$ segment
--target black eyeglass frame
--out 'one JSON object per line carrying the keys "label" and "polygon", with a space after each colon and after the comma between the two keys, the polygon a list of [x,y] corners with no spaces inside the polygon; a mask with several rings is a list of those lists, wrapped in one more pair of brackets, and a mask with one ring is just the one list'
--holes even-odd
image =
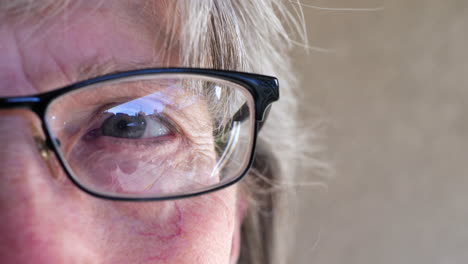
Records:
{"label": "black eyeglass frame", "polygon": [[[278,80],[274,77],[250,73],[220,70],[197,68],[149,68],[143,69],[113,73],[78,82],[52,91],[29,96],[9,97],[0,98],[0,109],[26,108],[35,113],[40,119],[42,123],[42,128],[45,134],[45,144],[49,149],[53,151],[65,173],[72,182],[76,186],[83,191],[93,196],[109,200],[126,201],[154,201],[169,200],[185,198],[196,196],[216,191],[229,186],[241,180],[247,173],[253,163],[258,132],[267,118],[272,103],[279,99],[279,85]],[[56,99],[64,94],[84,88],[90,85],[98,84],[102,82],[112,81],[130,77],[149,75],[157,75],[160,74],[179,74],[194,75],[212,77],[235,83],[245,88],[251,95],[254,101],[255,107],[254,114],[255,118],[251,154],[247,165],[241,175],[223,184],[210,189],[201,190],[197,192],[185,194],[162,197],[150,197],[134,198],[105,195],[86,188],[74,178],[59,150],[59,142],[53,138],[52,132],[48,127],[46,116],[47,110],[50,104]]]}

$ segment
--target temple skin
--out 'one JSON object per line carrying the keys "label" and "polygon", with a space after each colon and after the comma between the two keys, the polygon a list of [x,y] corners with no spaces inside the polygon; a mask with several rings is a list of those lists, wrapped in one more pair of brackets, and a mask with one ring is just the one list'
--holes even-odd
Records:
{"label": "temple skin", "polygon": [[[220,263],[235,263],[238,255],[240,218],[239,205],[239,188],[235,186],[210,194],[198,197],[173,201],[137,203],[109,201],[95,198],[79,190],[65,177],[53,157],[49,162],[42,159],[33,140],[35,131],[40,129],[38,117],[25,110],[1,110],[0,115],[0,222],[0,263]],[[164,20],[164,6],[156,10],[159,15],[146,19],[139,16],[137,21],[132,15],[146,13],[122,1],[104,1],[98,8],[93,6],[96,1],[82,1],[65,14],[60,14],[52,19],[41,21],[37,18],[26,19],[14,19],[2,13],[0,19],[0,96],[16,96],[49,91],[80,79],[80,69],[94,63],[98,64],[113,61],[117,66],[138,63],[159,67],[158,58],[163,56],[153,33],[155,22],[162,24]],[[177,63],[177,57],[174,53],[172,62]]]}

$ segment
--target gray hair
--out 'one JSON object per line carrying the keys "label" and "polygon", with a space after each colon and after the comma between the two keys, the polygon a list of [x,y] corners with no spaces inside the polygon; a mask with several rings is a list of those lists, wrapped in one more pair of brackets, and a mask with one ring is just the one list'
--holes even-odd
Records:
{"label": "gray hair", "polygon": [[304,142],[301,142],[298,129],[296,93],[297,82],[292,70],[288,52],[294,43],[291,33],[298,33],[296,37],[304,37],[299,12],[295,16],[282,0],[220,0],[204,1],[180,0],[179,5],[183,8],[182,15],[181,53],[185,66],[195,66],[255,72],[279,77],[281,98],[273,107],[266,125],[260,134],[259,144],[255,163],[244,184],[249,200],[247,212],[242,228],[240,264],[266,263],[287,263],[288,252],[292,244],[293,222],[288,211],[292,207],[290,186],[295,180],[298,162],[304,155]]}

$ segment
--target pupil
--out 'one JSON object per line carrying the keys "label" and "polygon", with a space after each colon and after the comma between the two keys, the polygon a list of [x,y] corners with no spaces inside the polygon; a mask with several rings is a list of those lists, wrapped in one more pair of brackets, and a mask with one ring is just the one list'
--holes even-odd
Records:
{"label": "pupil", "polygon": [[118,122],[117,125],[118,129],[124,130],[123,129],[127,128],[130,123],[126,122],[128,121],[122,120]]}
{"label": "pupil", "polygon": [[102,135],[107,136],[123,138],[141,138],[146,130],[146,126],[145,117],[140,115],[134,116],[130,116],[126,114],[122,113],[118,113],[110,117],[103,122],[101,129]]}

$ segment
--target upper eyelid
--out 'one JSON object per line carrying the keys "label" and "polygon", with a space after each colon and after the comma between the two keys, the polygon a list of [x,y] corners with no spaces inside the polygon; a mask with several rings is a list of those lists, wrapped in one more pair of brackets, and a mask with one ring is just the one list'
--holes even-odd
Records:
{"label": "upper eyelid", "polygon": [[[127,103],[132,100],[138,100],[131,97],[119,97],[115,98],[109,98],[114,102],[110,103],[96,102],[87,105],[88,110],[85,116],[79,117],[84,120],[88,123],[92,125],[74,132],[73,134],[82,134],[97,128],[96,126],[102,123],[106,118],[105,113],[112,114],[106,110],[115,106]],[[175,111],[170,104],[164,104],[164,109],[167,110],[158,114],[158,120],[168,127],[169,130],[175,133],[182,134],[186,134],[185,128],[184,130],[182,125],[178,124],[170,115],[177,115],[182,116],[182,120],[188,118],[185,113],[179,111]],[[153,114],[146,114],[146,116],[150,116]]]}

